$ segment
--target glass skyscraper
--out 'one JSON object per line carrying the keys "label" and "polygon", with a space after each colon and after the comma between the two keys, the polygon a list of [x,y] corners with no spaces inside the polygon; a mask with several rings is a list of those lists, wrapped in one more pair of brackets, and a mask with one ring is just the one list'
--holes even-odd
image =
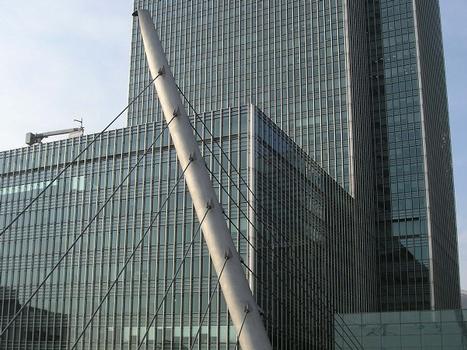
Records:
{"label": "glass skyscraper", "polygon": [[[343,315],[374,311],[458,308],[460,295],[450,140],[438,0],[298,0],[276,1],[135,0],[135,7],[150,10],[176,80],[209,131],[193,116],[199,141],[254,295],[263,313],[264,321],[275,349],[333,349],[335,336],[343,347],[359,348],[360,329]],[[144,349],[189,349],[193,341],[196,349],[236,349],[236,334],[232,325],[191,204],[167,129],[146,156],[142,155],[165,126],[154,90],[150,88],[129,108],[128,127],[104,133],[76,162],[71,160],[95,137],[90,135],[0,153],[0,229],[4,226],[71,161],[68,171],[0,239],[0,329],[14,315],[79,233],[89,224],[85,234],[0,342],[0,349],[69,349],[144,234],[149,233],[79,343],[78,349],[134,349],[147,331]],[[133,99],[151,80],[138,26],[134,19],[131,51],[129,100]],[[116,188],[140,157],[144,157],[121,188]],[[97,211],[108,199],[107,207],[90,223]],[[155,323],[149,323],[161,304]]]}
{"label": "glass skyscraper", "polygon": [[[180,87],[198,112],[252,103],[258,106],[310,156],[356,199],[356,224],[366,237],[368,252],[364,258],[368,276],[375,281],[373,290],[368,294],[362,290],[362,299],[370,309],[376,308],[376,272],[372,271],[376,263],[376,241],[374,223],[373,158],[371,150],[371,113],[368,62],[366,8],[365,2],[340,0],[324,1],[294,0],[286,1],[169,1],[135,0],[135,8],[148,9],[151,13],[173,72]],[[132,37],[129,99],[133,98],[151,79],[137,22],[135,18]],[[153,91],[149,90],[129,111],[128,125],[138,125],[151,121],[160,122],[162,115]]]}
{"label": "glass skyscraper", "polygon": [[[287,1],[169,1],[135,0],[135,8],[145,8],[151,12],[174,75],[185,94],[199,112],[252,103],[260,108],[350,193],[359,191],[358,185],[364,180],[372,181],[368,167],[360,167],[358,163],[364,160],[371,162],[371,153],[361,151],[363,144],[370,143],[370,107],[368,101],[365,4],[360,1],[349,3],[344,0],[322,1],[297,0]],[[134,22],[130,74],[130,99],[138,93],[150,80],[140,33],[136,19]],[[128,120],[130,126],[160,120],[161,116],[153,91],[149,91],[140,102],[130,109]]]}
{"label": "glass skyscraper", "polygon": [[369,6],[370,59],[372,91],[376,194],[380,281],[380,309],[384,311],[458,308],[460,304],[460,289],[450,135],[439,6],[438,0],[370,0]]}
{"label": "glass skyscraper", "polygon": [[[215,2],[203,1],[169,1],[135,0],[135,8],[145,8],[151,11],[179,85],[198,111],[250,103],[256,104],[354,197],[359,208],[357,218],[368,239],[368,261],[371,266],[378,264],[378,291],[366,297],[375,310],[418,310],[459,307],[459,283],[457,241],[450,137],[439,7],[438,0],[346,0],[234,1]],[[136,21],[133,32],[130,84],[130,99],[150,80]],[[132,125],[160,119],[160,112],[151,91],[130,110],[128,123]]]}

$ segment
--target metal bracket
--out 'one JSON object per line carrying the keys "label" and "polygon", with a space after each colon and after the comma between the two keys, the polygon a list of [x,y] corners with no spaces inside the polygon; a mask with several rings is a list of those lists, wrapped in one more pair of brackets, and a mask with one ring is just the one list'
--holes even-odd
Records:
{"label": "metal bracket", "polygon": [[211,210],[213,207],[212,201],[211,200],[207,202],[206,207],[208,210]]}
{"label": "metal bracket", "polygon": [[264,316],[265,314],[263,309],[258,306],[257,307],[258,311],[261,316]]}

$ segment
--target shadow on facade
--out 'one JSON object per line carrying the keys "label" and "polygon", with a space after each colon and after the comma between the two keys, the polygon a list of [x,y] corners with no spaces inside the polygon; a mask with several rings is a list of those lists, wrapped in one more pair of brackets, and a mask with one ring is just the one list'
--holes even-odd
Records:
{"label": "shadow on facade", "polygon": [[[43,309],[32,307],[26,307],[4,336],[8,341],[7,348],[35,349],[44,349],[51,350],[67,348],[68,317],[65,315],[48,311]],[[0,305],[1,315],[0,328],[5,327],[11,319],[21,307],[18,297],[18,292],[10,288],[0,287]],[[0,345],[4,345],[1,339]]]}

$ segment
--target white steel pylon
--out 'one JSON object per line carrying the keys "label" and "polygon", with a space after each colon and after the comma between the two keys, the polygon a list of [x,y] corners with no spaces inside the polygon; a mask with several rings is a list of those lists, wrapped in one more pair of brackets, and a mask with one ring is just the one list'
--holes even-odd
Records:
{"label": "white steel pylon", "polygon": [[202,224],[201,228],[215,269],[219,279],[222,290],[233,323],[239,335],[240,346],[245,350],[272,350],[271,346],[255,300],[250,289],[237,252],[224,218],[222,209],[214,190],[204,161],[202,157],[186,112],[162,47],[149,12],[145,10],[138,10],[135,14],[139,17],[139,22],[148,63],[153,78],[160,76],[154,82],[157,93],[180,164],[182,169],[186,169],[185,178],[198,219]]}

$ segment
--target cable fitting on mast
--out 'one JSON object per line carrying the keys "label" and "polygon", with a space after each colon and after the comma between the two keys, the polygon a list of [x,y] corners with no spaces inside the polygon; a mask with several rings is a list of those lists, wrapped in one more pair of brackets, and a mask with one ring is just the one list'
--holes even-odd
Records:
{"label": "cable fitting on mast", "polygon": [[261,307],[257,306],[258,311],[261,316],[264,316],[265,315],[264,311]]}

